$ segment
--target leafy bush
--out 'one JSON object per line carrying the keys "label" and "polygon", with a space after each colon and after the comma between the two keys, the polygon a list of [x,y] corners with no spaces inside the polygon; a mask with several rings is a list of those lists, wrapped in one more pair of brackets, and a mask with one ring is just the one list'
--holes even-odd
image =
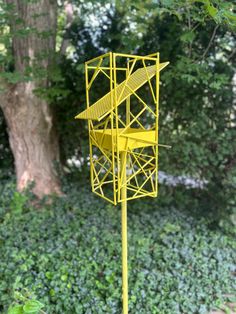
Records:
{"label": "leafy bush", "polygon": [[[6,313],[16,293],[22,293],[26,289],[34,294],[41,303],[46,306],[42,309],[47,313],[65,314],[78,313],[121,313],[121,246],[120,209],[107,204],[91,193],[85,181],[83,188],[74,183],[65,185],[66,198],[56,198],[52,204],[44,204],[43,208],[38,210],[30,208],[17,215],[9,211],[0,225],[0,312]],[[129,203],[128,223],[129,227],[129,273],[130,313],[149,314],[207,313],[224,302],[225,296],[235,291],[233,278],[235,255],[232,238],[224,236],[219,230],[209,230],[203,218],[194,218],[189,213],[166,206],[160,207],[158,200],[148,199]],[[14,192],[12,188],[12,195],[8,194],[8,200],[4,200],[5,204],[12,204],[10,199]]]}
{"label": "leafy bush", "polygon": [[[164,14],[161,18],[157,15],[149,26],[149,30],[143,40],[139,53],[145,54],[151,51],[160,51],[162,61],[170,60],[170,66],[161,74],[162,86],[160,93],[160,142],[171,145],[171,150],[160,149],[159,168],[171,174],[185,175],[204,180],[208,182],[204,190],[192,191],[190,199],[186,199],[186,195],[182,192],[182,198],[178,197],[179,203],[189,201],[189,206],[193,202],[198,202],[198,208],[204,208],[205,212],[211,212],[212,218],[228,228],[236,229],[236,198],[235,194],[236,162],[235,156],[236,146],[235,112],[234,93],[234,83],[233,78],[235,73],[233,65],[234,61],[229,59],[223,50],[222,42],[228,37],[227,43],[231,41],[231,34],[223,27],[216,26],[214,22],[204,23],[195,29],[189,30],[187,24],[188,18],[193,20],[199,17],[199,10],[192,12],[191,19],[186,8],[185,14],[183,9],[182,19]],[[216,39],[207,51],[206,48],[209,42],[209,35],[217,29]],[[181,1],[169,1],[177,5],[181,5]],[[175,200],[175,189],[171,198]]]}
{"label": "leafy bush", "polygon": [[16,300],[14,302],[10,307],[7,313],[8,314],[45,314],[45,313],[42,309],[44,306],[41,302],[37,301],[34,295],[33,295],[25,289],[23,294],[18,292],[15,292],[15,298]]}
{"label": "leafy bush", "polygon": [[6,179],[1,181],[0,188],[0,221],[1,223],[4,219],[9,218],[8,219],[15,215],[19,215],[24,212],[29,210],[32,209],[31,203],[33,199],[34,201],[35,196],[31,193],[32,185],[23,193],[16,191],[16,184],[12,182],[14,181],[12,180]]}

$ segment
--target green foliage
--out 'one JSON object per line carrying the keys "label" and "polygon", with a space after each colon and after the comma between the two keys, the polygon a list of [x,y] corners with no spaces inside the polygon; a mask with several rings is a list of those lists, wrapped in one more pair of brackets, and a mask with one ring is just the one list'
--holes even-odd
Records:
{"label": "green foliage", "polygon": [[0,222],[4,221],[6,219],[10,219],[14,216],[20,215],[21,214],[30,210],[32,210],[32,206],[31,204],[35,199],[35,198],[31,191],[32,187],[30,185],[29,189],[21,193],[17,191],[16,190],[16,184],[11,180],[15,177],[13,177],[10,181],[7,175],[6,178],[5,178],[1,180],[0,189],[0,193],[1,197],[0,200]]}
{"label": "green foliage", "polygon": [[[155,16],[138,52],[144,54],[152,50],[161,51],[161,57],[163,61],[170,60],[170,65],[161,77],[162,83],[160,105],[160,142],[172,145],[172,150],[160,149],[160,169],[172,174],[189,176],[207,182],[203,189],[193,189],[188,191],[182,187],[180,193],[178,188],[172,188],[172,196],[168,195],[174,206],[181,207],[183,203],[188,207],[194,203],[198,209],[203,211],[206,215],[211,213],[212,220],[217,221],[230,232],[235,232],[236,228],[235,219],[236,197],[234,192],[236,168],[235,160],[236,142],[232,139],[236,137],[235,122],[235,113],[233,85],[234,65],[230,50],[232,44],[235,40],[235,34],[226,28],[217,26],[213,20],[209,21],[209,17],[204,17],[203,6],[195,6],[185,7],[181,14],[181,18],[171,15],[167,11]],[[166,5],[167,10],[173,10],[174,2],[176,10],[182,3],[171,1],[172,4]],[[221,10],[223,5],[215,1],[214,6]]]}
{"label": "green foliage", "polygon": [[[26,298],[36,300],[45,305],[43,309],[47,314],[56,313],[121,313],[121,262],[120,209],[112,206],[93,195],[83,177],[79,177],[79,181],[84,181],[84,187],[78,186],[78,181],[71,181],[64,186],[64,191],[68,196],[56,200],[50,205],[46,204],[39,210],[29,210],[21,215],[6,216],[0,227],[0,311],[5,314],[16,294],[25,296],[25,288],[35,296]],[[232,294],[235,290],[233,277],[235,256],[235,244],[232,237],[223,235],[219,229],[210,231],[203,216],[192,217],[188,211],[182,209],[178,210],[160,203],[164,192],[161,188],[159,199],[143,199],[129,203],[128,223],[129,227],[129,263],[130,313],[159,313],[163,314],[176,313],[209,313],[209,310],[224,304],[227,295]],[[5,197],[8,204],[14,192],[12,188],[12,193]],[[21,298],[18,303],[25,304]]]}
{"label": "green foliage", "polygon": [[10,307],[8,311],[8,314],[22,314],[24,313],[23,306],[21,305],[17,305]]}
{"label": "green foliage", "polygon": [[15,299],[13,303],[9,308],[7,314],[45,314],[45,312],[41,309],[45,306],[42,303],[36,300],[34,295],[32,295],[27,289],[23,289],[23,293],[21,293],[17,291],[14,293],[14,299]]}
{"label": "green foliage", "polygon": [[17,191],[15,191],[13,195],[13,197],[10,204],[11,211],[15,214],[19,214],[22,213],[25,206],[28,200],[28,196],[24,194]]}
{"label": "green foliage", "polygon": [[236,26],[236,15],[233,11],[234,6],[233,2],[229,1],[225,2],[226,1],[214,0],[213,1],[207,0],[195,0],[195,2],[199,2],[203,4],[204,5],[203,7],[209,15],[211,17],[218,23],[224,23],[230,27],[234,28],[235,30]]}
{"label": "green foliage", "polygon": [[23,307],[24,312],[25,314],[27,313],[31,314],[29,313],[37,314],[39,313],[42,307],[44,307],[44,305],[38,301],[36,300],[30,300],[28,301],[27,301]]}
{"label": "green foliage", "polygon": [[16,188],[16,185],[12,182],[8,180],[4,179],[6,180],[1,180],[0,191],[1,198],[0,203],[0,221],[2,222],[5,218],[5,217],[8,213],[14,192]]}

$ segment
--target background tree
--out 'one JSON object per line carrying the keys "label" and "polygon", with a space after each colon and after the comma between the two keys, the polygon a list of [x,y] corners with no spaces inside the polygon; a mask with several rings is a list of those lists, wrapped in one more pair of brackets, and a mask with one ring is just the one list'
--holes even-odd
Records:
{"label": "background tree", "polygon": [[[49,69],[53,67],[53,62],[55,50],[55,43],[57,23],[57,5],[55,1],[46,0],[30,1],[6,0],[2,5],[2,16],[5,23],[0,31],[6,35],[4,37],[7,50],[7,63],[4,59],[1,65],[3,72],[1,73],[2,85],[4,90],[1,95],[0,104],[7,123],[10,145],[14,156],[17,181],[17,186],[20,191],[26,188],[29,183],[34,182],[33,192],[40,197],[46,194],[56,193],[60,193],[60,187],[54,163],[59,161],[59,148],[57,135],[55,131],[53,114],[51,109],[46,100],[39,96],[41,90],[49,87]],[[6,24],[10,26],[10,31],[8,32]],[[12,54],[9,53],[12,47]]]}

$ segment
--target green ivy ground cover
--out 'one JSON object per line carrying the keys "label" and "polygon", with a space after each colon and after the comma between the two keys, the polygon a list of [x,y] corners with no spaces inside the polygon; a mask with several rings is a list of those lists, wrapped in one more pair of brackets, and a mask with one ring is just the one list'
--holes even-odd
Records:
{"label": "green ivy ground cover", "polygon": [[[89,314],[112,313],[121,314],[121,262],[120,211],[119,207],[113,207],[92,194],[88,186],[75,188],[72,184],[67,187],[67,196],[60,199],[55,199],[53,203],[42,208],[34,209],[26,206],[26,200],[6,186],[1,192],[0,211],[1,220],[0,227],[0,312],[5,314],[13,299],[14,291],[22,292],[25,288],[36,296],[38,301],[43,302],[45,313],[66,314],[84,313]],[[129,228],[129,272],[130,314],[174,314],[209,313],[210,309],[221,305],[224,301],[224,295],[231,294],[235,291],[233,274],[235,270],[234,263],[236,259],[234,243],[233,239],[224,235],[218,230],[209,230],[204,219],[193,217],[188,212],[159,206],[158,199],[145,199],[129,202],[128,224]]]}

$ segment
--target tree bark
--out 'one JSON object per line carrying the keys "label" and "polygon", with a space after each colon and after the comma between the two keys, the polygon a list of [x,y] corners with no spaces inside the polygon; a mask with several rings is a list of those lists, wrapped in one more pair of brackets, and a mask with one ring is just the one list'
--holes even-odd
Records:
{"label": "tree bark", "polygon": [[[58,140],[54,125],[52,110],[47,102],[42,98],[36,96],[35,90],[39,88],[47,88],[48,84],[48,78],[47,74],[52,63],[55,50],[55,43],[57,16],[57,4],[55,0],[22,1],[23,0],[6,0],[7,3],[13,5],[10,23],[12,37],[14,66],[14,70],[23,77],[30,68],[31,74],[38,71],[43,71],[43,75],[39,78],[32,76],[32,80],[22,80],[18,83],[13,85],[9,85],[1,100],[0,104],[7,122],[10,144],[14,156],[17,181],[17,188],[21,191],[33,182],[33,192],[40,198],[46,195],[55,193],[59,194],[61,193],[59,180],[55,168],[55,163],[59,161],[59,151]],[[20,31],[30,31],[27,35],[21,36]]]}

